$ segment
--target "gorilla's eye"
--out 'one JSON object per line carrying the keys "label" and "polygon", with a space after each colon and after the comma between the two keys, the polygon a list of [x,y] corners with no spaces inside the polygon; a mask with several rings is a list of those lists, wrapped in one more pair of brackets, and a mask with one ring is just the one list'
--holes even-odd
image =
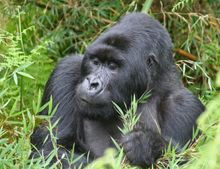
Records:
{"label": "gorilla's eye", "polygon": [[118,67],[116,63],[112,62],[110,62],[109,61],[108,66],[111,70],[114,70]]}
{"label": "gorilla's eye", "polygon": [[148,58],[147,60],[147,64],[150,68],[153,64],[153,62],[152,58]]}
{"label": "gorilla's eye", "polygon": [[147,64],[149,67],[150,68],[156,63],[158,63],[157,59],[155,55],[156,54],[150,53],[147,59]]}
{"label": "gorilla's eye", "polygon": [[98,59],[96,58],[95,57],[92,61],[93,64],[95,65],[99,65],[100,63]]}

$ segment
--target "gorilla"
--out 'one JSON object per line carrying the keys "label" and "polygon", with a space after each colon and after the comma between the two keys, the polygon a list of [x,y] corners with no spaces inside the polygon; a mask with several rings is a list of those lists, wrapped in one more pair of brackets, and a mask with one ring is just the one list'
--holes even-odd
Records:
{"label": "gorilla", "polygon": [[[67,56],[59,62],[50,77],[46,85],[42,102],[44,104],[48,102],[52,95],[53,101],[53,106],[58,105],[56,112],[51,118],[51,124],[57,123],[53,131],[55,136],[57,137],[58,155],[53,161],[60,159],[62,164],[62,168],[73,168],[78,166],[82,163],[84,165],[95,158],[102,156],[104,151],[109,147],[114,147],[113,138],[122,146],[127,159],[130,164],[145,167],[150,165],[161,155],[163,151],[170,143],[175,147],[181,149],[186,143],[192,139],[193,129],[196,125],[196,120],[200,114],[204,111],[204,107],[197,97],[184,87],[181,81],[172,56],[172,43],[169,35],[165,28],[157,21],[146,14],[140,13],[130,13],[125,16],[117,23],[101,35],[88,47],[83,56],[75,55]],[[113,105],[113,102],[123,108],[131,103],[131,96],[135,95],[137,99],[146,91],[150,91],[150,96],[145,103],[138,104],[137,115],[140,114],[140,118],[132,131],[125,135],[120,132],[117,126],[122,126],[122,122],[118,114]],[[53,144],[49,136],[49,133],[45,125],[40,125],[33,133],[31,137],[31,142],[35,148],[32,152],[32,158],[37,157],[37,154],[42,154],[48,156],[53,149]],[[75,145],[74,154],[75,159],[83,154],[90,153],[88,161],[84,155],[76,164],[69,164],[65,158],[61,159],[63,156],[70,157],[69,151]],[[41,114],[46,115],[49,110],[43,110]]]}

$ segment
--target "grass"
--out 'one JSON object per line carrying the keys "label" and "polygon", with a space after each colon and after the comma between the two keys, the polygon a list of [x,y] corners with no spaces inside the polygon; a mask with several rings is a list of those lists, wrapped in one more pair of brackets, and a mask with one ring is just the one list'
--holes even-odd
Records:
{"label": "grass", "polygon": [[125,135],[126,134],[132,131],[134,127],[138,121],[140,117],[141,113],[138,115],[136,114],[138,106],[138,104],[146,102],[148,97],[150,96],[150,92],[148,91],[149,92],[144,92],[140,98],[138,99],[136,99],[135,94],[132,98],[131,105],[129,107],[126,105],[125,104],[126,109],[125,111],[121,108],[115,103],[113,101],[113,104],[120,117],[123,124],[123,128],[118,127],[120,128],[118,129],[122,132],[121,133]]}
{"label": "grass", "polygon": [[[183,82],[193,93],[197,94],[206,106],[206,112],[198,119],[198,127],[201,131],[201,135],[197,138],[195,142],[178,154],[170,147],[165,151],[164,156],[157,160],[155,165],[150,168],[183,168],[189,168],[198,169],[203,168],[218,169],[220,165],[220,101],[219,89],[220,85],[220,50],[220,14],[219,12],[220,2],[215,0],[210,0],[206,2],[201,2],[189,0],[172,0],[168,2],[162,1],[154,1],[116,0],[113,2],[106,0],[102,1],[90,0],[76,0],[78,1],[66,0],[62,1],[54,0],[44,1],[46,0],[30,1],[2,0],[0,3],[0,45],[0,169],[17,168],[32,168],[59,168],[60,161],[49,167],[48,165],[52,157],[56,156],[57,151],[56,144],[54,144],[54,150],[51,154],[50,158],[46,159],[43,157],[34,160],[28,159],[31,152],[30,136],[35,126],[43,120],[48,121],[50,132],[53,127],[49,122],[49,117],[55,110],[52,109],[52,100],[47,104],[41,107],[40,103],[42,95],[42,91],[47,79],[55,64],[59,58],[71,53],[83,53],[88,45],[107,28],[118,20],[118,18],[127,12],[138,11],[148,11],[148,13],[159,20],[168,30],[173,40],[174,46],[174,56],[176,60],[176,64],[182,75]],[[87,168],[111,168],[115,169],[124,168],[132,169],[136,168],[125,163],[125,159],[121,150],[116,151],[111,149],[106,152],[105,156],[90,164]],[[138,117],[134,115],[137,105],[138,99],[134,99],[128,112],[132,114],[131,118],[125,117],[123,111],[118,107],[117,109],[124,118],[125,126],[122,130],[126,133],[131,129]],[[48,105],[50,112],[48,116],[41,116],[37,113]],[[192,60],[188,59],[189,53],[196,59]],[[54,143],[56,143],[56,137],[52,136]],[[76,160],[69,163],[74,163]]]}

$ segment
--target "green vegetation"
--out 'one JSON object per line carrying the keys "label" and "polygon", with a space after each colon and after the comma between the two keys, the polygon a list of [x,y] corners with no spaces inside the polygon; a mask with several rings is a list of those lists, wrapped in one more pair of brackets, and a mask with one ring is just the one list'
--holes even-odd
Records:
{"label": "green vegetation", "polygon": [[[167,1],[135,0],[117,0],[113,1],[105,0],[101,1],[93,0],[32,0],[28,1],[8,0],[2,0],[0,3],[0,34],[0,169],[17,168],[58,168],[59,161],[50,167],[48,165],[52,157],[56,156],[57,149],[55,144],[50,158],[46,159],[43,157],[33,160],[28,159],[31,152],[30,140],[30,136],[35,126],[43,120],[48,121],[48,127],[51,131],[53,127],[49,122],[50,115],[54,113],[56,109],[52,109],[52,100],[44,106],[40,106],[43,88],[49,75],[58,59],[70,53],[83,53],[88,45],[102,32],[117,21],[119,17],[127,12],[138,11],[148,12],[151,15],[159,20],[168,30],[171,35],[174,45],[174,56],[176,60],[176,64],[181,71],[184,83],[193,93],[197,94],[206,106],[206,112],[198,119],[198,127],[201,131],[201,135],[197,136],[196,141],[183,151],[177,155],[172,148],[168,148],[162,157],[150,168],[186,168],[199,169],[203,168],[216,169],[220,168],[220,94],[219,94],[220,82],[220,0],[214,0],[201,1],[191,0],[171,0]],[[118,152],[110,149],[106,153],[106,155],[88,166],[87,168],[111,168],[115,169],[124,168],[136,168],[130,166],[124,162],[123,152],[119,150]],[[130,130],[139,116],[132,116],[127,124],[124,131]],[[36,114],[46,107],[49,107],[49,116],[41,116]],[[131,115],[135,112],[138,100],[134,98],[130,109]],[[117,108],[119,113],[125,114],[118,106]],[[52,137],[54,144],[56,141],[56,136]],[[74,163],[78,159],[70,160],[70,163]]]}
{"label": "green vegetation", "polygon": [[135,94],[132,98],[131,104],[128,109],[127,105],[125,105],[126,109],[124,112],[118,105],[113,102],[113,104],[115,107],[115,109],[118,113],[121,118],[121,119],[123,123],[123,128],[118,127],[122,134],[124,134],[124,135],[132,131],[135,125],[138,121],[140,117],[141,113],[138,115],[136,114],[138,106],[139,103],[143,103],[147,101],[147,99],[150,95],[149,92],[144,92],[140,98],[136,100]]}

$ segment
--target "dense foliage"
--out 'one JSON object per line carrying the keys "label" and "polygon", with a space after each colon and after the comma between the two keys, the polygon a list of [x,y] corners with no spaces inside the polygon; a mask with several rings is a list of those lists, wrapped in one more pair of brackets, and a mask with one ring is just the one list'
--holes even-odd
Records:
{"label": "dense foliage", "polygon": [[[146,12],[150,8],[148,13],[159,20],[168,30],[173,40],[174,46],[174,56],[176,60],[176,64],[181,71],[184,84],[194,93],[197,94],[206,106],[206,112],[202,115],[198,121],[198,126],[201,132],[201,136],[195,133],[196,141],[180,153],[176,154],[172,148],[168,148],[163,157],[158,160],[153,168],[190,168],[197,169],[204,168],[217,169],[220,165],[220,96],[219,92],[220,82],[220,51],[220,0],[214,0],[201,1],[191,0],[167,0],[155,1],[151,4],[152,0],[115,0],[114,2],[107,0],[100,1],[98,0],[31,0],[27,1],[11,0],[2,0],[0,3],[0,35],[0,168],[49,168],[48,164],[52,157],[56,155],[56,147],[52,153],[50,158],[46,159],[42,156],[40,159],[32,160],[28,159],[31,149],[29,138],[35,126],[43,120],[48,121],[49,116],[41,116],[36,114],[48,105],[50,115],[56,110],[52,110],[52,100],[41,108],[41,98],[44,85],[51,71],[58,59],[70,53],[83,53],[86,47],[102,32],[120,18],[119,17],[127,12],[140,11]],[[118,145],[119,152],[109,149],[105,156],[91,164],[88,168],[131,168],[124,161],[123,153]],[[55,168],[59,166],[59,161],[54,165],[50,167]],[[53,127],[49,124],[50,131]],[[131,103],[135,106],[136,102]],[[53,138],[56,141],[55,135]]]}

